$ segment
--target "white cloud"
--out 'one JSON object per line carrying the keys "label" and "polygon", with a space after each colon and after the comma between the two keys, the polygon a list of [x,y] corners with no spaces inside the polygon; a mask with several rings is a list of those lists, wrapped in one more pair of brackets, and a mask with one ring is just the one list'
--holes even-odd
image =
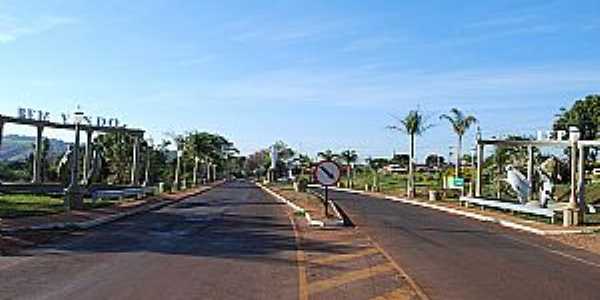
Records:
{"label": "white cloud", "polygon": [[27,36],[34,35],[49,31],[61,26],[71,25],[77,22],[75,19],[62,17],[41,17],[29,22],[21,20],[8,16],[0,16],[0,44],[10,43],[22,37]]}

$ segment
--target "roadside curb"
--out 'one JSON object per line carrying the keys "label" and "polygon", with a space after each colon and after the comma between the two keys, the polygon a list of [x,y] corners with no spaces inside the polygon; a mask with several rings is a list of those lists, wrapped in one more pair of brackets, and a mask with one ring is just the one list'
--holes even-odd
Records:
{"label": "roadside curb", "polygon": [[332,222],[328,221],[317,220],[313,219],[307,211],[303,208],[288,200],[284,197],[278,194],[267,187],[257,182],[255,184],[263,190],[269,194],[287,205],[294,210],[295,213],[299,213],[303,214],[310,226],[315,227],[340,227],[344,226],[344,221],[339,219]]}
{"label": "roadside curb", "polygon": [[[505,220],[498,218],[460,210],[424,202],[391,196],[387,195],[375,194],[362,191],[344,188],[338,188],[332,187],[331,190],[356,194],[359,194],[402,203],[436,210],[456,215],[465,217],[483,222],[487,222],[497,224],[503,227],[523,231],[542,236],[570,234],[582,234],[595,232],[594,230],[588,229],[552,230],[545,230],[514,222]],[[311,185],[312,188],[320,188],[319,186]]]}
{"label": "roadside curb", "polygon": [[212,185],[193,193],[186,195],[179,199],[175,200],[165,200],[149,205],[143,205],[132,210],[87,221],[75,222],[59,222],[40,225],[34,225],[26,227],[7,229],[0,229],[0,233],[14,233],[28,231],[56,230],[73,229],[88,229],[116,221],[127,217],[161,208],[177,202],[182,201],[188,198],[196,196],[208,191],[223,183],[219,181],[219,183]]}

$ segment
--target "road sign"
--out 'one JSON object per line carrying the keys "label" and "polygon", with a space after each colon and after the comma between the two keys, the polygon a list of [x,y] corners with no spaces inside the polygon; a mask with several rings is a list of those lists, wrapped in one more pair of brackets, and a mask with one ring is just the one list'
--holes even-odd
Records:
{"label": "road sign", "polygon": [[315,178],[321,185],[326,186],[332,186],[337,184],[340,178],[341,174],[338,164],[332,161],[322,161],[316,166],[315,173]]}
{"label": "road sign", "polygon": [[455,177],[453,180],[453,185],[456,187],[463,187],[465,182],[464,178],[459,177]]}

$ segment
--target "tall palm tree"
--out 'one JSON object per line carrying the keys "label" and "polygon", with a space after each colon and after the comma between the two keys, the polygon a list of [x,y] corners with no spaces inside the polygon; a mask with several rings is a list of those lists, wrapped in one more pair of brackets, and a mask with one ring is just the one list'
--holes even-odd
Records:
{"label": "tall palm tree", "polygon": [[396,130],[409,135],[410,139],[410,151],[409,174],[407,189],[407,197],[410,199],[415,197],[415,184],[414,171],[416,142],[415,144],[416,136],[422,135],[425,131],[431,127],[427,122],[426,119],[418,109],[412,110],[402,119],[394,117],[399,124],[397,125],[388,126],[389,129]]}
{"label": "tall palm tree", "polygon": [[460,168],[462,152],[462,145],[463,137],[466,132],[473,124],[477,123],[477,119],[471,115],[465,115],[463,112],[456,108],[452,108],[450,111],[450,114],[441,114],[440,119],[445,119],[451,124],[453,131],[457,134],[458,138],[458,147],[456,153],[456,168],[455,172],[456,176],[460,176]]}
{"label": "tall palm tree", "polygon": [[328,149],[328,150],[321,152],[320,152],[317,154],[321,159],[326,160],[332,161],[337,159],[338,157],[338,155],[333,152],[334,151]]}
{"label": "tall palm tree", "polygon": [[355,150],[352,150],[348,149],[350,150],[345,150],[340,153],[339,157],[343,160],[346,165],[347,177],[347,187],[349,188],[351,187],[353,183],[352,168],[352,164],[356,162],[358,158],[358,156]]}

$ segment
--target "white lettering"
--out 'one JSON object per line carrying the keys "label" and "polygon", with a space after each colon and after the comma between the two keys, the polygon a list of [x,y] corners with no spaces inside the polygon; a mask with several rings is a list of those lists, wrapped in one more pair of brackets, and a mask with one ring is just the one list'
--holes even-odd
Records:
{"label": "white lettering", "polygon": [[22,119],[26,119],[26,109],[24,108],[18,108],[18,118]]}

